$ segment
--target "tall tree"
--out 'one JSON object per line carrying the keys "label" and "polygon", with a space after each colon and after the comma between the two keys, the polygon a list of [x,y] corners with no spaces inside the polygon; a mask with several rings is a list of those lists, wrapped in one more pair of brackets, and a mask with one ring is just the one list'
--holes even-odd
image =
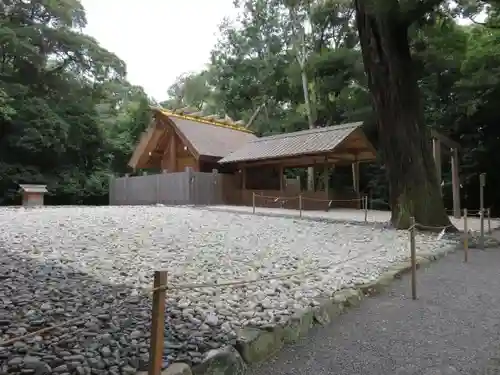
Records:
{"label": "tall tree", "polygon": [[410,217],[414,216],[418,223],[428,226],[448,226],[450,222],[443,203],[429,141],[429,132],[424,121],[421,99],[409,43],[409,27],[414,24],[442,3],[442,0],[416,0],[401,2],[397,0],[355,0],[356,18],[365,69],[376,115],[380,138],[380,144],[383,149],[389,184],[392,213],[392,223],[399,228],[407,228],[410,224]]}
{"label": "tall tree", "polygon": [[[309,52],[307,33],[306,28],[311,25],[311,5],[309,0],[303,2],[299,1],[289,0],[285,2],[289,12],[291,37],[293,52],[300,69],[300,73],[305,107],[308,125],[309,129],[314,129],[315,125],[315,120],[313,117],[313,112],[309,90],[309,82],[307,74],[307,67]],[[315,188],[314,167],[310,166],[307,172],[307,187],[309,191],[314,191]]]}

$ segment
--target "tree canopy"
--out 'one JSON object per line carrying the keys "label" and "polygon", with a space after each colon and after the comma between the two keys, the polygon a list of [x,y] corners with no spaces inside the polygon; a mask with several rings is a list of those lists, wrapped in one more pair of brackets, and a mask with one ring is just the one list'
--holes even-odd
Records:
{"label": "tree canopy", "polygon": [[[366,131],[380,151],[380,162],[362,168],[362,190],[398,206],[398,194],[388,195],[395,185],[387,171],[388,161],[399,156],[388,154],[389,145],[396,142],[398,128],[381,126],[382,113],[373,100],[374,84],[371,74],[381,67],[374,54],[367,56],[367,47],[376,50],[369,33],[359,33],[361,6],[365,16],[391,28],[383,35],[394,35],[378,44],[385,48],[391,43],[407,44],[407,54],[397,57],[404,62],[399,76],[415,80],[413,99],[404,104],[415,111],[402,128],[408,144],[416,145],[415,137],[425,138],[426,130],[436,129],[460,143],[462,197],[463,207],[478,208],[479,173],[487,173],[486,205],[497,209],[500,203],[495,192],[500,186],[500,158],[495,154],[500,145],[500,130],[496,106],[500,98],[499,8],[496,3],[473,0],[454,1],[422,0],[353,1],[339,0],[238,0],[235,4],[239,9],[239,19],[223,22],[206,71],[185,73],[170,87],[166,87],[164,105],[171,108],[190,106],[211,114],[227,115],[234,119],[252,120],[251,128],[261,136],[309,128],[309,112],[314,126],[324,126],[360,120],[365,122]],[[97,204],[106,202],[107,182],[110,174],[127,172],[126,164],[139,135],[148,124],[150,99],[141,87],[131,85],[126,79],[126,64],[81,31],[86,22],[84,10],[78,0],[25,1],[11,0],[0,3],[0,203],[13,203],[18,183],[48,183],[51,191],[50,201],[61,204],[78,203]],[[451,208],[451,172],[447,162],[444,166],[444,206]],[[417,118],[421,131],[412,135],[405,130]],[[424,144],[412,156],[430,151]],[[432,168],[430,159],[424,159],[427,169]],[[311,104],[307,108],[305,89]],[[398,94],[393,99],[407,100]]]}

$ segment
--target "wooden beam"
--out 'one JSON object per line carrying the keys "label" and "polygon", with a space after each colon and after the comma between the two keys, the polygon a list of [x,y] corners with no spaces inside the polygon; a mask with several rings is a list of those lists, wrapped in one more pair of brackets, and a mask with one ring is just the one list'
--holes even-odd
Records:
{"label": "wooden beam", "polygon": [[170,150],[169,155],[169,159],[168,168],[171,172],[175,172],[177,171],[176,148],[177,144],[175,134],[174,132],[171,132],[170,137],[170,143],[169,148]]}
{"label": "wooden beam", "polygon": [[199,160],[200,155],[189,140],[178,128],[174,122],[168,118],[168,116],[162,113],[157,112],[156,116],[157,122],[161,127],[171,128],[174,132],[179,138],[196,160]]}
{"label": "wooden beam", "polygon": [[[235,162],[240,168],[244,165],[250,167],[269,165],[281,165],[285,168],[304,167],[314,166],[318,164],[322,164],[326,161],[331,165],[347,163],[345,164],[348,165],[352,163],[355,159],[355,157],[351,155],[341,155],[335,154],[327,155],[326,160],[324,155],[305,155],[294,157],[258,160]],[[370,162],[374,160],[371,158],[359,158],[357,162]],[[234,164],[232,163],[224,163],[224,165],[229,164]]]}
{"label": "wooden beam", "polygon": [[439,133],[435,130],[431,128],[431,136],[433,139],[437,139],[447,146],[447,148],[460,150],[461,149],[460,144],[445,136]]}

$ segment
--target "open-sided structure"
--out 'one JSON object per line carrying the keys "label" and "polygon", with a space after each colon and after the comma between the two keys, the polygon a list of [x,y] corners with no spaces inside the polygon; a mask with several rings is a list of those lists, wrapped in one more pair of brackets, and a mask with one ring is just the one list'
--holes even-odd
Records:
{"label": "open-sided structure", "polygon": [[[237,170],[241,171],[242,179],[242,199],[244,204],[248,204],[254,191],[268,190],[263,194],[288,195],[297,195],[296,189],[289,190],[284,178],[284,171],[287,168],[308,167],[312,166],[321,169],[323,173],[323,181],[321,190],[303,192],[304,198],[310,202],[304,207],[323,208],[329,204],[329,200],[351,202],[343,205],[359,207],[359,163],[376,160],[376,151],[362,130],[362,122],[354,123],[307,130],[259,138],[248,143],[220,160],[219,164],[236,166]],[[347,166],[352,166],[353,176],[351,190],[333,191],[330,187],[330,182],[335,166]]]}

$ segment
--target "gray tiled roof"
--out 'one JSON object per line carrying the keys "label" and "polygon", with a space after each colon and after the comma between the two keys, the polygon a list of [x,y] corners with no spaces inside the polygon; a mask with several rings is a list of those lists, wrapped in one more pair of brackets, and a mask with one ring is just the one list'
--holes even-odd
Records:
{"label": "gray tiled roof", "polygon": [[332,151],[355,130],[364,124],[361,122],[346,124],[314,129],[259,138],[249,142],[229,154],[220,160],[219,163],[226,163],[277,158],[308,154],[316,154],[324,152]]}

